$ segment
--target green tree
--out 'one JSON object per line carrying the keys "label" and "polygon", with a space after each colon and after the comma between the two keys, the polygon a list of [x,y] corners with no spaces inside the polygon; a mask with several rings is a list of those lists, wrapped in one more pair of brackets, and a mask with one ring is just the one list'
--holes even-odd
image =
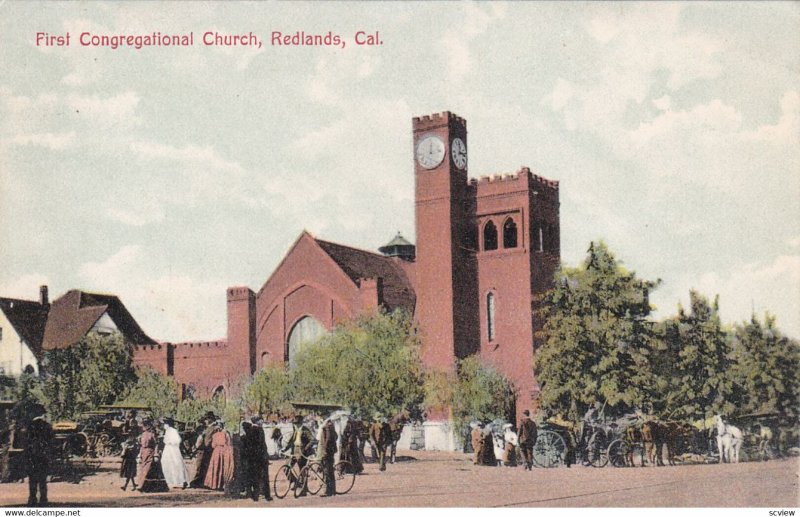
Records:
{"label": "green tree", "polygon": [[745,413],[756,412],[777,412],[787,421],[796,425],[800,408],[800,345],[797,341],[782,335],[775,325],[775,318],[767,313],[762,324],[754,314],[750,322],[736,326],[733,346],[736,363],[734,370],[737,383],[741,388],[743,396],[741,411]]}
{"label": "green tree", "polygon": [[46,351],[43,363],[45,373],[43,390],[49,411],[53,418],[67,418],[76,416],[82,412],[96,408],[100,405],[113,403],[119,395],[127,391],[136,381],[136,374],[132,364],[132,350],[117,331],[109,336],[91,332],[79,342],[67,348]]}
{"label": "green tree", "polygon": [[284,365],[268,365],[255,374],[249,383],[245,386],[242,396],[242,404],[249,412],[258,414],[277,413],[288,410],[288,402],[291,398],[291,383],[289,375]]}
{"label": "green tree", "polygon": [[673,416],[692,418],[705,418],[714,413],[730,414],[734,407],[731,398],[733,391],[730,372],[732,363],[730,353],[730,340],[722,326],[719,316],[718,296],[712,305],[706,297],[694,291],[690,291],[690,312],[686,313],[683,308],[679,306],[679,314],[674,318],[664,322],[664,337],[668,355],[674,360],[668,398],[666,404],[668,413]]}
{"label": "green tree", "polygon": [[164,376],[150,368],[141,368],[136,371],[137,379],[136,383],[132,385],[125,395],[120,398],[119,402],[125,404],[142,404],[147,406],[151,409],[153,417],[158,418],[164,416],[175,416],[178,403],[178,390],[177,385],[173,378]]}
{"label": "green tree", "polygon": [[371,418],[375,412],[390,416],[405,408],[415,409],[423,400],[422,368],[419,356],[419,341],[410,316],[401,310],[388,314],[382,312],[363,316],[339,326],[315,343],[305,348],[297,355],[295,367],[290,371],[292,392],[297,399],[310,402],[342,404],[349,407],[359,418]]}
{"label": "green tree", "polygon": [[542,330],[536,334],[540,343],[535,370],[541,387],[540,401],[543,408],[578,420],[589,407],[599,401],[612,412],[620,412],[632,407],[641,407],[652,398],[657,388],[656,380],[650,370],[649,357],[655,345],[653,323],[647,319],[650,314],[649,294],[659,283],[638,279],[635,274],[622,268],[604,243],[591,243],[584,263],[580,268],[562,268],[554,288],[541,297],[538,315],[544,322]]}
{"label": "green tree", "polygon": [[515,419],[512,412],[515,395],[515,391],[511,382],[502,374],[493,367],[482,362],[478,356],[471,356],[457,362],[456,382],[452,391],[452,406],[454,421],[457,429],[464,429],[471,419],[476,419],[482,421]]}

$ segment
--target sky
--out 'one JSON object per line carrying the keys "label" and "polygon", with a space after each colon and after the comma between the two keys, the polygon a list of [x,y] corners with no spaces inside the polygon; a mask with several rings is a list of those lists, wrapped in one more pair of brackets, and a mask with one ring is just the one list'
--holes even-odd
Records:
{"label": "sky", "polygon": [[[244,285],[257,291],[304,229],[321,238],[375,251],[399,232],[414,241],[412,117],[449,110],[468,120],[470,177],[511,173],[526,165],[541,176],[560,181],[562,263],[579,266],[591,241],[603,239],[624,266],[646,279],[663,281],[652,297],[655,320],[674,316],[692,288],[719,301],[722,320],[731,325],[770,311],[783,333],[800,336],[800,3],[461,3],[302,3],[0,2],[0,296],[37,299],[39,285],[48,284],[52,299],[73,288],[118,295],[150,337],[171,342],[226,337],[226,287]],[[119,48],[80,46],[79,34],[151,34],[195,34],[193,47]],[[345,48],[272,45],[272,32],[341,35]],[[262,47],[204,46],[201,40],[205,32],[257,35]],[[71,36],[70,47],[36,45],[36,33]],[[377,35],[382,45],[358,46],[353,39],[358,31]]]}

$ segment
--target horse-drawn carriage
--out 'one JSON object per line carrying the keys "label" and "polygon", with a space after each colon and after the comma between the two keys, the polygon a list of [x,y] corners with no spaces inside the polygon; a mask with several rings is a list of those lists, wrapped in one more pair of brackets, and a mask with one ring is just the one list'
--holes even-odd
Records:
{"label": "horse-drawn carriage", "polygon": [[120,455],[122,448],[122,444],[127,437],[128,430],[125,426],[125,416],[128,411],[149,412],[149,407],[141,405],[121,405],[103,405],[97,410],[84,412],[75,421],[61,421],[53,423],[53,428],[55,436],[55,448],[61,455],[79,457],[103,457]]}

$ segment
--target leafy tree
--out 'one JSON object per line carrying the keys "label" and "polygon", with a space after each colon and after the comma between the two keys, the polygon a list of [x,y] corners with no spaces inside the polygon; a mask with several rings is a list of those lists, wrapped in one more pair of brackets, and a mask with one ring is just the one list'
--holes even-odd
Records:
{"label": "leafy tree", "polygon": [[515,392],[512,383],[502,374],[493,367],[483,363],[478,356],[471,356],[457,362],[456,382],[452,391],[452,405],[454,420],[457,428],[463,428],[472,419],[487,421],[498,419],[515,419],[512,414]]}
{"label": "leafy tree", "polygon": [[642,407],[653,395],[657,388],[656,380],[650,371],[649,357],[655,345],[653,325],[647,318],[650,314],[649,294],[659,283],[638,279],[635,274],[622,268],[603,242],[590,244],[586,260],[581,267],[562,269],[555,287],[541,297],[538,315],[544,322],[542,330],[536,334],[541,346],[537,353],[536,374],[541,387],[540,401],[543,408],[578,420],[587,408],[599,402],[614,412],[620,412],[632,407]]}
{"label": "leafy tree", "polygon": [[178,390],[177,385],[173,378],[164,376],[150,368],[142,368],[137,370],[137,382],[131,386],[126,395],[120,398],[120,403],[131,404],[143,404],[151,408],[153,417],[158,418],[164,416],[174,416],[176,412],[178,403]]}
{"label": "leafy tree", "polygon": [[719,317],[718,296],[711,305],[707,298],[695,291],[690,291],[690,311],[688,315],[681,306],[677,317],[664,322],[664,337],[668,355],[674,360],[668,398],[666,403],[669,414],[680,417],[705,418],[713,413],[730,413],[734,407],[731,398],[733,391],[730,374],[731,364],[729,339],[722,325]]}
{"label": "leafy tree", "polygon": [[797,373],[800,369],[800,343],[781,334],[775,325],[775,318],[767,313],[762,324],[754,314],[749,323],[738,325],[735,330],[734,355],[736,359],[735,378],[743,393],[741,412],[777,412],[787,421],[796,425],[800,408],[800,378]]}
{"label": "leafy tree", "polygon": [[419,357],[419,340],[414,329],[411,317],[406,312],[396,311],[390,314],[381,312],[360,317],[337,327],[330,333],[298,353],[295,366],[290,372],[292,392],[297,399],[310,402],[341,404],[347,406],[360,418],[370,418],[376,412],[388,417],[405,408],[414,408],[420,405],[423,397],[421,361]]}
{"label": "leafy tree", "polygon": [[268,365],[255,374],[250,382],[245,386],[242,397],[243,406],[250,412],[260,414],[285,412],[288,408],[288,402],[291,398],[291,387],[289,374],[282,365]]}
{"label": "leafy tree", "polygon": [[97,408],[100,405],[112,403],[132,385],[136,382],[136,376],[132,361],[132,350],[117,331],[107,336],[92,332],[88,334],[79,342],[67,348],[46,351],[43,363],[45,372],[44,393],[50,414],[55,418],[73,417],[85,411]]}

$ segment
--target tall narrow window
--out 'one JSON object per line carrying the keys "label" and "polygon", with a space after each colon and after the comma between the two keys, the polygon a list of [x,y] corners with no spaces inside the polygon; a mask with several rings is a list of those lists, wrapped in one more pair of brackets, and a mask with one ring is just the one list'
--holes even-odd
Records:
{"label": "tall narrow window", "polygon": [[495,336],[495,299],[494,294],[490,292],[487,295],[487,337],[490,342],[494,340]]}
{"label": "tall narrow window", "polygon": [[513,248],[517,247],[517,226],[512,218],[508,218],[505,222],[503,226],[503,248]]}
{"label": "tall narrow window", "polygon": [[485,226],[483,231],[484,247],[484,251],[496,250],[498,246],[498,238],[497,229],[493,222],[489,221]]}
{"label": "tall narrow window", "polygon": [[543,228],[540,226],[538,229],[538,250],[539,252],[543,252],[544,248],[543,237],[544,239],[543,232]]}

